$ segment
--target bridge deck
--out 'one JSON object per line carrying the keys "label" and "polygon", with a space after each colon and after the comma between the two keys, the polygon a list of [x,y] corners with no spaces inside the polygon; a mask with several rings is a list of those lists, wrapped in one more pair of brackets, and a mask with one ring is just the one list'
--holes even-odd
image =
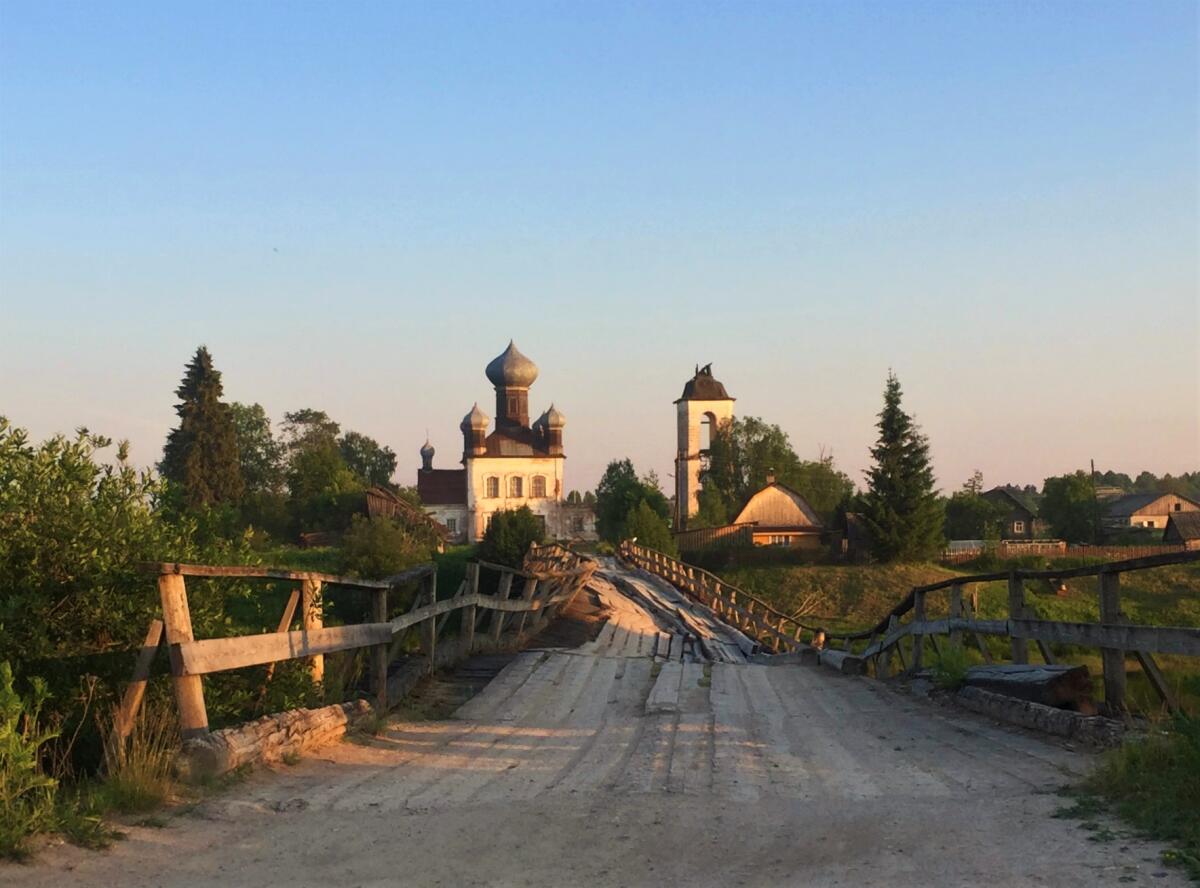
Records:
{"label": "bridge deck", "polygon": [[611,571],[594,589],[612,610],[609,627],[580,649],[525,651],[449,721],[398,723],[371,745],[342,744],[294,767],[264,772],[202,806],[203,818],[180,818],[169,830],[140,830],[106,856],[68,850],[17,872],[19,885],[61,884],[65,864],[73,885],[571,885],[1047,884],[1052,885],[1183,884],[1157,862],[1157,848],[1128,839],[1096,844],[1075,822],[1048,817],[1062,802],[1051,791],[1090,765],[1090,756],[968,718],[954,717],[868,681],[810,667],[740,664],[736,639],[725,635],[707,658],[703,644],[658,658],[661,636],[679,635],[681,615],[653,603],[657,590],[623,593],[617,587],[645,581]]}

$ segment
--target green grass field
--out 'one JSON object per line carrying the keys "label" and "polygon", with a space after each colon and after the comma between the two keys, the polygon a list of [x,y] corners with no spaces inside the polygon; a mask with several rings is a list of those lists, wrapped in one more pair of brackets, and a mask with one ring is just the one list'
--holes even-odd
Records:
{"label": "green grass field", "polygon": [[[874,624],[915,586],[929,584],[971,572],[929,564],[910,565],[766,566],[722,571],[722,577],[789,614],[806,616],[808,621],[836,631],[863,629]],[[1200,627],[1200,565],[1190,564],[1123,573],[1121,598],[1123,611],[1131,622],[1138,624]],[[1098,579],[1088,577],[1070,580],[1065,595],[1057,595],[1047,582],[1026,582],[1026,601],[1040,619],[1093,623],[1099,620]],[[1200,659],[1157,654],[1156,658],[1188,712],[1200,715]],[[1129,704],[1142,714],[1157,715],[1163,708],[1134,657],[1127,660]],[[1007,587],[1003,581],[967,586],[967,593],[978,590],[980,615],[988,620],[1007,617]],[[1056,645],[1052,651],[1059,662],[1087,664],[1095,680],[1097,697],[1101,698],[1099,650]],[[949,606],[946,594],[931,593],[927,605],[931,617],[945,615]],[[1003,656],[1008,644],[1001,639],[989,639],[989,648],[996,657]],[[974,662],[983,662],[979,651],[968,647]],[[1037,647],[1031,644],[1031,658],[1038,659]]]}

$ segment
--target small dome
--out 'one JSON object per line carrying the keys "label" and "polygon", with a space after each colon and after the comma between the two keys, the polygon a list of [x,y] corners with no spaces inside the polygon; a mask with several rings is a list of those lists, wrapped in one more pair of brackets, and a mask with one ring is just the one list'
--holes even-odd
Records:
{"label": "small dome", "polygon": [[562,429],[565,425],[565,418],[561,412],[552,404],[544,415],[544,417],[547,427]]}
{"label": "small dome", "polygon": [[485,374],[495,387],[530,387],[538,376],[538,369],[534,363],[520,352],[511,340],[505,351],[494,359],[487,365]]}
{"label": "small dome", "polygon": [[486,429],[490,418],[479,409],[477,402],[468,414],[464,418],[459,426],[464,430],[471,430]]}
{"label": "small dome", "polygon": [[435,454],[435,449],[431,444],[428,439],[420,449],[420,455],[423,457],[428,457],[432,458]]}

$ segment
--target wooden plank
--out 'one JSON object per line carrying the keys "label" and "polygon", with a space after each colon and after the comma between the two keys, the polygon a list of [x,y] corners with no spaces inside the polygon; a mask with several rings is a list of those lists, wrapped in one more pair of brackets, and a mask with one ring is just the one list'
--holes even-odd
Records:
{"label": "wooden plank", "polygon": [[[477,616],[478,612],[475,604],[466,605],[462,618],[460,630],[463,635],[464,654],[469,656],[473,651]],[[478,589],[479,574],[477,564],[467,564],[467,591],[464,597],[472,600],[479,598]]]}
{"label": "wooden plank", "polygon": [[1135,655],[1139,661],[1148,680],[1168,709],[1173,714],[1179,714],[1182,710],[1177,696],[1151,654],[1136,649]]}
{"label": "wooden plank", "polygon": [[180,642],[174,643],[171,648],[179,659],[182,676],[198,678],[203,674],[285,660],[387,643],[392,638],[392,623],[382,622],[281,633]]}
{"label": "wooden plank", "polygon": [[[949,616],[950,620],[962,619],[964,615],[963,588],[961,583],[956,583],[950,587],[949,604]],[[953,648],[961,651],[962,645],[962,631],[957,629],[950,632],[950,643]]]}
{"label": "wooden plank", "polygon": [[[300,599],[300,588],[293,588],[290,594],[277,628],[275,632],[284,632],[289,631]],[[265,698],[269,685],[272,680],[276,663],[269,663],[267,668],[263,683],[260,689],[259,701],[260,705]]]}
{"label": "wooden plank", "polygon": [[[437,606],[437,575],[434,573],[425,578],[423,585],[431,610],[436,611],[425,622],[422,627],[422,645],[423,651],[429,662],[431,671],[433,671],[436,658],[437,631],[438,627],[436,610]],[[459,604],[452,599],[447,603]]]}
{"label": "wooden plank", "polygon": [[157,579],[162,603],[165,640],[169,647],[175,693],[182,736],[184,740],[203,736],[208,733],[208,723],[201,678],[186,671],[183,661],[178,655],[176,646],[195,643],[188,604],[184,576],[177,574],[163,574]]}
{"label": "wooden plank", "polygon": [[114,717],[113,733],[116,738],[123,741],[129,737],[132,732],[137,713],[140,708],[148,681],[151,666],[163,634],[163,621],[155,618],[150,624],[141,649],[138,655],[130,682],[126,687]]}
{"label": "wooden plank", "polygon": [[[393,580],[366,580],[322,573],[251,566],[217,566],[174,563],[149,563],[142,566],[160,575],[170,575],[204,577],[226,577],[252,579],[256,578],[299,581],[308,580],[335,585],[367,589],[388,588],[393,584]],[[433,564],[419,566],[406,573],[427,572],[437,569]]]}
{"label": "wooden plank", "polygon": [[924,660],[924,638],[923,629],[926,618],[926,593],[918,590],[914,596],[913,621],[911,628],[912,638],[912,655],[911,670],[915,673],[923,670]]}
{"label": "wooden plank", "polygon": [[[498,592],[496,596],[496,604],[508,603],[514,576],[513,572],[507,572],[501,575]],[[505,621],[505,611],[498,608],[492,613],[492,626],[491,630],[493,642],[499,642],[502,635]]]}

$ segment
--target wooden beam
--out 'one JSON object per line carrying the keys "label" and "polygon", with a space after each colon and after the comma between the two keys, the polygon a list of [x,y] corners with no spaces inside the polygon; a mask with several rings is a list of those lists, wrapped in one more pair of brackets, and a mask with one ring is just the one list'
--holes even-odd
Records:
{"label": "wooden beam", "polygon": [[[962,619],[964,615],[963,588],[961,583],[957,583],[950,586],[949,605],[949,616],[951,620]],[[962,647],[962,630],[952,630],[950,634],[950,645],[959,651]]]}
{"label": "wooden beam", "polygon": [[[306,633],[320,630],[323,626],[322,582],[312,577],[302,579],[301,590],[302,630]],[[309,670],[313,683],[323,683],[324,677],[324,657],[319,653],[310,658]]]}
{"label": "wooden beam", "polygon": [[[1126,710],[1125,694],[1126,688],[1125,650],[1120,647],[1110,646],[1101,648],[1104,675],[1105,701],[1112,715]],[[1120,608],[1120,573],[1107,572],[1100,575],[1100,614],[1101,622],[1107,624],[1119,624],[1122,619]]]}
{"label": "wooden beam", "polygon": [[[292,588],[277,628],[276,632],[289,632],[300,598],[300,588]],[[268,664],[264,680],[259,692],[259,702],[260,708],[264,700],[269,686],[273,678],[276,663]]]}
{"label": "wooden beam", "polygon": [[[321,583],[366,589],[385,588],[392,586],[392,580],[366,580],[314,572],[247,566],[217,566],[174,563],[144,563],[142,567],[158,574],[201,577],[226,577],[252,579],[256,578],[299,581],[312,580]],[[433,565],[422,565],[412,571],[427,571],[435,569]]]}
{"label": "wooden beam", "polygon": [[1166,706],[1169,712],[1173,714],[1180,714],[1182,710],[1177,696],[1151,654],[1147,652],[1136,650],[1135,655],[1139,661],[1148,680]]}
{"label": "wooden beam", "polygon": [[375,589],[372,594],[372,617],[375,624],[387,624],[389,629],[386,639],[373,646],[371,675],[376,697],[376,712],[382,715],[388,708],[388,670],[390,658],[390,644],[392,635],[388,618],[388,589]]}
{"label": "wooden beam", "polygon": [[[1008,578],[1008,609],[1010,621],[1023,619],[1025,615],[1024,594],[1024,582],[1018,572],[1012,571]],[[1011,642],[1012,659],[1014,664],[1024,665],[1028,663],[1028,646],[1023,638],[1012,637]]]}
{"label": "wooden beam", "polygon": [[178,646],[195,642],[188,604],[184,576],[177,574],[161,574],[157,580],[162,604],[165,640],[169,647],[175,693],[182,736],[184,740],[203,736],[208,733],[208,723],[203,691],[202,679],[197,675],[188,673],[182,660],[176,652]]}
{"label": "wooden beam", "polygon": [[127,686],[114,716],[113,733],[116,739],[123,741],[129,737],[132,732],[136,717],[141,705],[148,681],[151,666],[163,634],[163,621],[155,618],[150,624],[141,649],[138,655],[130,682]]}
{"label": "wooden beam", "polygon": [[393,628],[391,623],[383,622],[258,635],[172,643],[171,650],[180,663],[183,677],[198,679],[200,675],[283,660],[314,656],[338,651],[383,644],[391,640]]}

